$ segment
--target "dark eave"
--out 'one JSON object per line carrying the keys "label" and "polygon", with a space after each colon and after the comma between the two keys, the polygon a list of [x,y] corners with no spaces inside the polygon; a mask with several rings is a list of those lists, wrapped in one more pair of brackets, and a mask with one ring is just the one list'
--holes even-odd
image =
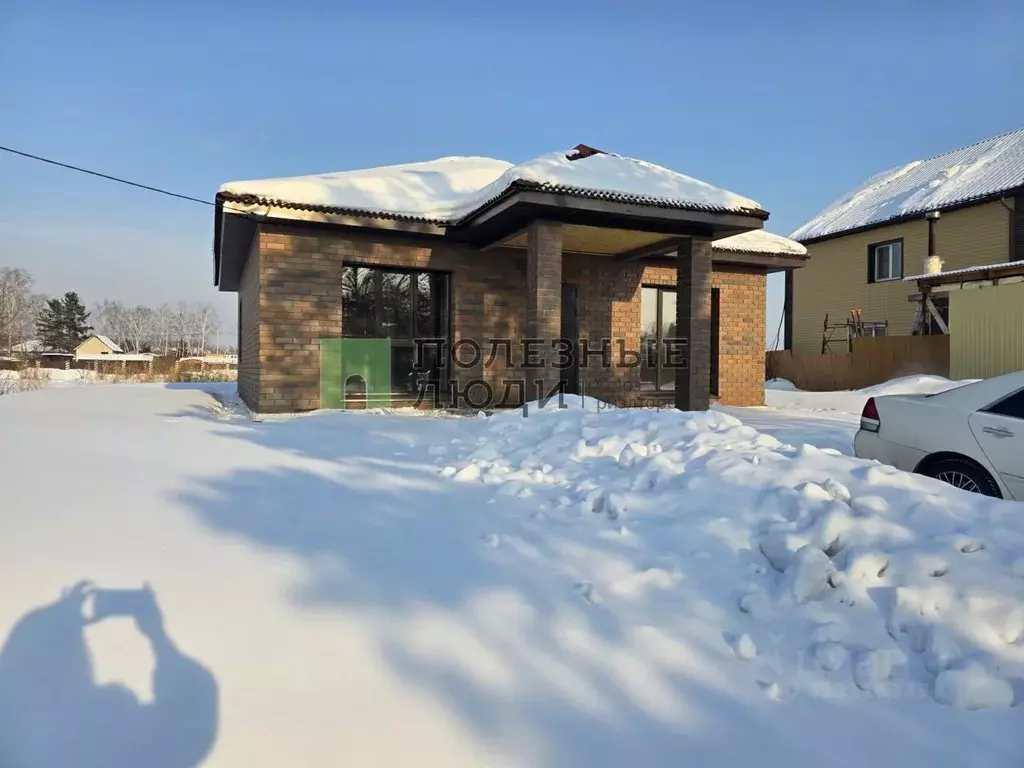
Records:
{"label": "dark eave", "polygon": [[994,193],[958,201],[944,206],[926,208],[864,225],[810,238],[795,239],[802,244],[808,245],[894,225],[916,220],[924,220],[924,215],[931,211],[945,212],[967,208],[996,201],[1024,193],[1024,186],[1018,186]]}

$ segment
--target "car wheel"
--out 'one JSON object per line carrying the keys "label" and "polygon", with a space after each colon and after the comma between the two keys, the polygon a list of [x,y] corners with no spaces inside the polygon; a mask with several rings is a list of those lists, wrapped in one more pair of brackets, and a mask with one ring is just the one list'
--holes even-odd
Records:
{"label": "car wheel", "polygon": [[1000,498],[1001,494],[997,485],[989,473],[982,467],[976,463],[967,459],[953,458],[946,458],[938,461],[928,467],[924,474],[966,491],[977,493],[987,496]]}

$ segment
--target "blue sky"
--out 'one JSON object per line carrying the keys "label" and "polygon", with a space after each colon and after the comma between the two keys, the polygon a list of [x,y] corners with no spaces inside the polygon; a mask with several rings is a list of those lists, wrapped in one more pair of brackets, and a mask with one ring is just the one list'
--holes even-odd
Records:
{"label": "blue sky", "polygon": [[[302,3],[89,3],[7,0],[0,38],[0,143],[210,200],[224,181],[348,169],[462,154],[495,156],[514,162],[581,142],[658,163],[758,200],[772,212],[767,228],[785,235],[849,188],[885,168],[1023,126],[1024,5],[1016,0],[961,2],[752,3],[598,2]],[[107,298],[143,303],[182,300],[215,301],[227,325],[235,321],[234,296],[217,294],[211,285],[211,210],[0,153],[0,263],[29,267],[46,293],[77,289],[89,302]],[[778,322],[782,280],[770,282],[769,342]]]}

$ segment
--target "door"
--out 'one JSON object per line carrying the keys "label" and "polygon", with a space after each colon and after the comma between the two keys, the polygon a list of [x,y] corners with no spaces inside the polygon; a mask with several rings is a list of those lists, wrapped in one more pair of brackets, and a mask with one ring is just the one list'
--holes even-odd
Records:
{"label": "door", "polygon": [[998,472],[1014,499],[1024,501],[1024,390],[1021,390],[970,416],[969,423],[973,434],[992,465]]}
{"label": "door", "polygon": [[561,380],[564,393],[579,394],[579,349],[578,302],[578,287],[574,284],[564,283],[562,287],[561,298],[561,339],[569,341],[569,360],[567,365],[561,367]]}

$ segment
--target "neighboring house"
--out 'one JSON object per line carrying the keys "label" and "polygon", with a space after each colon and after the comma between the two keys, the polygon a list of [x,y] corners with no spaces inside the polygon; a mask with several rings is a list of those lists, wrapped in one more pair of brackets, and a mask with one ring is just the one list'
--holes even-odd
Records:
{"label": "neighboring house", "polygon": [[935,302],[941,299],[948,308],[948,327],[950,347],[950,378],[956,380],[986,378],[1024,369],[1024,260],[979,266],[905,278],[906,282],[914,284],[918,291]]}
{"label": "neighboring house", "polygon": [[37,339],[30,339],[12,346],[12,353],[18,355],[28,355],[40,353],[44,351],[43,343]]}
{"label": "neighboring house", "polygon": [[[760,231],[769,214],[755,202],[668,169],[581,146],[514,166],[500,160],[458,157],[359,171],[225,184],[217,194],[214,235],[214,284],[239,296],[239,393],[256,412],[286,412],[351,405],[350,392],[384,386],[393,402],[412,402],[425,384],[452,393],[456,405],[513,405],[559,386],[621,405],[659,404],[705,409],[714,395],[727,404],[763,404],[766,274],[803,266],[808,256],[800,244]],[[417,362],[416,339],[441,339],[459,355],[457,364],[431,344]],[[576,355],[558,360],[550,343],[571,338]],[[524,361],[523,339],[540,339],[529,361]]]}
{"label": "neighboring house", "polygon": [[84,355],[90,358],[97,355],[123,354],[123,350],[114,342],[109,337],[99,334],[95,334],[90,336],[78,345],[74,351],[75,356],[78,358]]}
{"label": "neighboring house", "polygon": [[[1024,128],[925,160],[912,162],[876,175],[790,234],[807,247],[811,257],[808,268],[789,274],[786,285],[786,346],[799,354],[822,352],[823,331],[826,315],[830,324],[845,323],[857,309],[867,335],[906,335],[936,331],[929,315],[920,316],[915,284],[901,278],[928,272],[925,262],[930,254],[938,255],[945,271],[1024,259]],[[936,310],[945,315],[949,305],[938,296]]]}

